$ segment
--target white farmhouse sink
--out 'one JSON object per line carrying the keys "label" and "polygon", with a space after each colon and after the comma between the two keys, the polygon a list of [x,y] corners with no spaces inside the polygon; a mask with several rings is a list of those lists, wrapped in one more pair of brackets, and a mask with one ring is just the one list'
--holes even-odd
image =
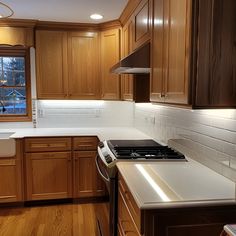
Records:
{"label": "white farmhouse sink", "polygon": [[0,158],[3,157],[10,157],[15,156],[16,152],[16,149],[15,140],[13,139],[8,138],[13,134],[15,133],[13,132],[0,132]]}

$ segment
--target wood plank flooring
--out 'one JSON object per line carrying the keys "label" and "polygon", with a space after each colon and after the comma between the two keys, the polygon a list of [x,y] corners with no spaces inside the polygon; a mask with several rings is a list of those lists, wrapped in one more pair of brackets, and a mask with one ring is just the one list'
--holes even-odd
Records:
{"label": "wood plank flooring", "polygon": [[96,204],[65,204],[49,206],[32,207],[12,208],[6,208],[0,209],[0,236],[67,236],[96,236],[96,231],[95,206],[101,205],[101,207],[105,207],[103,203],[98,203]]}

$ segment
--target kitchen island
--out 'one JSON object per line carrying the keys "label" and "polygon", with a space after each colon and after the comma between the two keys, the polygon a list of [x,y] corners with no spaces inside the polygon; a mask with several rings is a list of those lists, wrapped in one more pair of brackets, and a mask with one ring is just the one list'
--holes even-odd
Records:
{"label": "kitchen island", "polygon": [[[135,235],[156,236],[173,236],[183,235],[200,236],[219,235],[226,223],[232,223],[236,221],[235,183],[210,169],[187,157],[188,162],[165,162],[141,163],[121,162],[117,164],[119,172],[118,223],[118,230],[120,235],[126,235],[125,232],[130,231]],[[131,229],[125,221],[130,221]]]}

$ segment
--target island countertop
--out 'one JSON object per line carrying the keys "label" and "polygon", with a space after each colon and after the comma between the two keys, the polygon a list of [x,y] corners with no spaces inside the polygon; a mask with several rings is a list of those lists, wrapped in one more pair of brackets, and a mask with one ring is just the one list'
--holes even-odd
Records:
{"label": "island countertop", "polygon": [[119,171],[125,181],[137,204],[140,209],[179,207],[183,207],[206,206],[215,205],[236,204],[235,195],[235,183],[205,166],[189,158],[187,162],[145,162],[119,162],[117,165]]}

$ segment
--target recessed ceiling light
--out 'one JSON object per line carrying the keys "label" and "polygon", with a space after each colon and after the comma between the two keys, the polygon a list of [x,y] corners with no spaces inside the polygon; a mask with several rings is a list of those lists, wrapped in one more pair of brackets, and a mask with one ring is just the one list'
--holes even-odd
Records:
{"label": "recessed ceiling light", "polygon": [[103,18],[103,16],[99,14],[93,14],[89,16],[91,17],[90,18],[95,20],[99,20]]}

